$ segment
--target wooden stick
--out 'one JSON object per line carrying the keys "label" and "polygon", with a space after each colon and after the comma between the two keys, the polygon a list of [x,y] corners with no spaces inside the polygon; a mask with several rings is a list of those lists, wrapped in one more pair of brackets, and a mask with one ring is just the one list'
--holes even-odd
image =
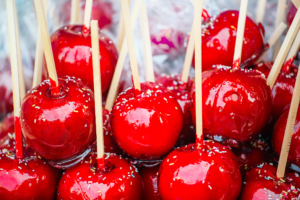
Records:
{"label": "wooden stick", "polygon": [[[32,88],[33,88],[40,84],[41,82],[42,72],[42,68],[44,56],[43,46],[42,42],[43,43],[41,35],[40,28],[38,27],[37,41],[36,46],[35,60],[34,69],[33,79]],[[47,10],[48,0],[43,0],[42,2],[44,10],[45,16],[46,14],[45,18],[47,18]]]}
{"label": "wooden stick", "polygon": [[[128,51],[128,47],[125,38],[123,42],[123,43],[119,56],[115,70],[112,80],[110,88],[108,94],[105,106],[106,111],[107,110],[111,110],[112,107],[116,96],[117,96],[117,93],[119,82],[121,75],[123,67],[126,57]],[[136,0],[134,6],[131,17],[132,30],[132,32],[135,25],[139,12],[142,1],[140,0]]]}
{"label": "wooden stick", "polygon": [[153,65],[152,52],[150,34],[149,27],[147,9],[146,4],[144,1],[141,6],[140,13],[140,26],[142,39],[143,43],[144,57],[144,61],[145,67],[146,81],[151,82],[155,82],[154,72]]}
{"label": "wooden stick", "polygon": [[297,76],[294,90],[288,117],[284,137],[280,154],[279,162],[277,170],[277,177],[280,178],[284,177],[286,165],[287,162],[290,145],[292,138],[293,131],[297,114],[299,104],[300,100],[300,71],[299,69]]}
{"label": "wooden stick", "polygon": [[294,7],[299,8],[300,6],[300,0],[292,0],[292,3],[296,6]]}
{"label": "wooden stick", "polygon": [[89,33],[90,27],[90,23],[92,10],[93,0],[86,0],[85,10],[84,17],[83,32],[85,34]]}
{"label": "wooden stick", "polygon": [[269,51],[273,46],[278,39],[281,38],[281,37],[283,33],[287,27],[287,25],[285,23],[281,22],[280,24],[273,33],[269,39],[267,43],[268,43],[269,47],[269,49],[263,53],[260,57],[256,62],[257,63],[261,62],[262,60]]}
{"label": "wooden stick", "polygon": [[45,56],[47,64],[47,67],[49,75],[51,87],[51,91],[52,95],[57,95],[60,91],[57,75],[55,65],[52,49],[49,33],[47,25],[46,16],[43,8],[42,1],[38,0],[34,0],[37,16],[41,34],[42,38]]}
{"label": "wooden stick", "polygon": [[135,90],[141,91],[139,90],[141,90],[141,86],[140,86],[138,70],[137,62],[136,58],[134,42],[132,30],[132,26],[130,20],[130,15],[128,1],[126,0],[121,0],[122,11],[124,19],[125,29],[126,38],[127,42],[129,55],[131,67],[133,83]]}
{"label": "wooden stick", "polygon": [[9,32],[10,52],[11,70],[12,74],[13,94],[14,116],[15,132],[15,136],[16,154],[17,158],[21,158],[23,157],[22,136],[20,122],[20,111],[19,113],[21,106],[20,94],[19,75],[19,71],[20,59],[18,59],[19,54],[18,47],[17,31],[16,16],[16,9],[14,0],[8,0],[6,1],[7,9],[8,26]]}
{"label": "wooden stick", "polygon": [[[281,22],[283,22],[285,18],[286,1],[287,0],[278,0],[277,10],[275,26],[277,28]],[[282,40],[281,39],[280,37],[275,44],[273,50],[273,59],[274,61],[276,57],[279,52]]]}
{"label": "wooden stick", "polygon": [[283,43],[277,56],[272,67],[267,80],[270,85],[271,90],[272,89],[274,85],[279,73],[285,59],[293,41],[300,27],[300,11],[299,8],[292,23],[288,31]]}
{"label": "wooden stick", "polygon": [[195,41],[195,19],[192,26],[192,29],[190,33],[190,35],[186,52],[186,54],[184,62],[183,69],[181,75],[181,81],[185,83],[187,83],[188,82],[189,74],[193,57],[194,53]]}
{"label": "wooden stick", "polygon": [[98,28],[98,21],[96,20],[92,20],[91,23],[91,28],[92,50],[93,67],[94,89],[95,103],[96,117],[96,122],[97,144],[97,148],[98,168],[102,170],[105,166],[104,159],[104,148],[103,129],[102,108],[102,94],[101,90],[100,63],[99,41]]}
{"label": "wooden stick", "polygon": [[[123,15],[121,11],[120,13],[120,17],[118,29],[117,45],[117,49],[119,53],[120,52],[122,47],[125,36],[124,18],[122,17]],[[128,0],[128,4],[130,5],[130,0]]]}
{"label": "wooden stick", "polygon": [[[198,147],[201,147],[203,143],[203,131],[202,110],[202,37],[196,37],[195,40],[195,73],[196,79],[195,77],[196,97],[196,135],[197,137],[196,142],[198,145]],[[202,34],[201,25],[202,27],[202,12],[203,8],[204,0],[196,0],[194,8],[195,8],[194,20],[195,26],[195,33],[193,34],[201,36]]]}
{"label": "wooden stick", "polygon": [[79,23],[80,15],[80,0],[72,0],[71,3],[71,11],[70,24],[79,24],[80,22]]}
{"label": "wooden stick", "polygon": [[266,4],[267,0],[259,0],[257,5],[256,22],[258,23],[262,23],[263,21],[264,16],[266,8]]}
{"label": "wooden stick", "polygon": [[294,40],[290,50],[286,59],[285,62],[285,63],[290,61],[291,65],[294,60],[299,50],[300,44],[300,30],[298,30],[297,34]]}
{"label": "wooden stick", "polygon": [[248,0],[242,0],[240,5],[240,9],[239,14],[237,32],[236,41],[234,55],[233,64],[233,68],[237,68],[240,69],[241,60],[243,43],[245,26],[247,14]]}

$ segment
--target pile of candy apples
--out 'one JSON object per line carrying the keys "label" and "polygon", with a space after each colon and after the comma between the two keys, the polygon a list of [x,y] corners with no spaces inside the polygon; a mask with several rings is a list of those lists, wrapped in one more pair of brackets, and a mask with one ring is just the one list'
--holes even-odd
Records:
{"label": "pile of candy apples", "polygon": [[[297,170],[300,166],[300,111],[297,116],[288,161],[290,167],[284,178],[277,178],[276,169],[280,152],[298,69],[291,64],[285,65],[282,69],[273,88],[269,86],[266,79],[272,67],[272,63],[256,63],[268,45],[264,41],[264,30],[261,24],[257,24],[247,16],[241,60],[242,69],[232,69],[233,59],[239,12],[229,10],[212,17],[205,15],[205,28],[202,35],[203,62],[202,85],[203,132],[204,140],[201,146],[196,139],[195,127],[196,123],[196,102],[194,81],[191,77],[187,83],[183,82],[180,75],[163,75],[154,82],[141,82],[141,91],[131,87],[118,95],[111,110],[103,110],[103,123],[105,158],[103,169],[98,167],[95,147],[96,131],[94,90],[93,83],[93,67],[91,47],[91,33],[84,33],[83,25],[70,25],[62,27],[51,36],[51,42],[58,79],[57,88],[52,88],[52,80],[47,77],[40,84],[29,91],[21,103],[19,126],[14,123],[15,117],[11,114],[7,115],[0,124],[0,199],[94,199],[163,200],[218,199],[223,200],[300,199],[300,178]],[[102,94],[106,94],[110,86],[118,58],[116,47],[108,37],[101,33],[99,38]],[[23,146],[15,148],[16,132],[21,130],[24,141]],[[7,97],[6,87],[3,82],[0,86],[0,98]],[[12,108],[1,101],[0,108],[12,111]],[[23,156],[19,156],[20,147],[23,151]]]}

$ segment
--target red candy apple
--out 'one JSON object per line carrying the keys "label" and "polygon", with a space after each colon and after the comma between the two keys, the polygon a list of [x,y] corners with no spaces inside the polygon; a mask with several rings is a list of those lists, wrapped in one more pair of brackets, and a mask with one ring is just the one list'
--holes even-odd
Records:
{"label": "red candy apple", "polygon": [[0,72],[0,119],[3,117],[8,113],[12,112],[13,110],[13,104],[12,85],[12,79],[10,70],[4,70]]}
{"label": "red candy apple", "polygon": [[144,192],[143,199],[146,200],[161,200],[158,190],[158,174],[160,166],[159,162],[157,165],[149,167],[144,167],[140,170],[139,171],[140,174],[142,179],[144,188]]}
{"label": "red candy apple", "polygon": [[126,200],[138,200],[142,199],[142,182],[140,177],[133,166],[129,164],[126,160],[118,156],[111,154],[106,156],[105,163],[105,170],[101,170],[98,168],[96,154],[89,156],[79,164],[67,170],[62,177],[59,184],[57,199],[69,200],[92,199],[115,200],[119,199]]}
{"label": "red candy apple", "polygon": [[67,77],[59,78],[60,95],[53,96],[51,92],[51,88],[49,80],[43,82],[28,93],[22,101],[20,121],[24,138],[28,145],[42,157],[46,159],[60,161],[73,157],[85,151],[96,138],[95,129],[95,119],[94,96],[92,91],[79,80]]}
{"label": "red candy apple", "polygon": [[[82,26],[78,25],[70,25],[61,28],[54,33],[51,37],[51,41],[54,57],[58,78],[67,75],[73,77],[80,78],[82,82],[89,86],[93,91],[93,75],[91,43],[91,37],[90,33],[87,35],[82,34]],[[117,61],[118,55],[116,48],[112,41],[107,37],[101,33],[99,33],[99,43],[100,51],[101,79],[102,93],[105,93],[108,89],[110,85],[111,81]]]}
{"label": "red candy apple", "polygon": [[[211,18],[211,22],[208,23],[206,28],[203,29],[202,44],[202,57],[203,71],[211,69],[215,65],[220,65],[231,66],[233,62],[235,44],[236,40],[237,28],[239,12],[237,11],[229,10],[219,14],[219,15],[214,18]],[[243,44],[243,49],[242,54],[241,61],[246,67],[252,65],[259,57],[263,52],[265,48],[264,42],[264,38],[263,33],[264,31],[262,27],[257,25],[251,18],[247,17],[246,22]],[[193,60],[193,67],[195,58]]]}
{"label": "red candy apple", "polygon": [[[215,69],[204,73],[203,77],[203,122],[204,136],[227,144],[234,147],[238,147],[240,143],[244,143],[255,139],[266,124],[271,114],[271,90],[261,72],[250,70],[241,70],[228,68],[224,68]],[[195,93],[192,94],[191,101],[191,108],[190,106],[193,121],[195,125]]]}
{"label": "red candy apple", "polygon": [[258,200],[271,199],[294,200],[299,199],[300,195],[299,190],[300,190],[299,185],[294,182],[293,178],[295,178],[295,173],[287,173],[285,178],[277,178],[276,173],[276,168],[271,164],[262,164],[248,172],[245,177],[243,181],[243,185],[242,190],[240,196],[240,200]]}
{"label": "red candy apple", "polygon": [[176,74],[177,75],[164,75],[156,79],[156,83],[160,84],[174,95],[180,105],[183,112],[183,116],[184,116],[182,132],[181,133],[178,141],[178,145],[181,146],[192,143],[195,143],[196,139],[195,129],[193,125],[190,113],[189,114],[190,98],[191,89],[192,87],[194,82],[193,80],[189,80],[187,84],[182,82],[180,79],[180,75]]}
{"label": "red candy apple", "polygon": [[173,200],[178,199],[182,200],[199,199],[203,200],[220,199],[232,200],[237,199],[241,188],[241,176],[238,163],[236,157],[227,146],[211,141],[204,141],[202,148],[198,149],[196,144],[191,144],[172,151],[163,161],[160,168],[158,186],[160,196],[162,200]]}
{"label": "red candy apple", "polygon": [[45,161],[41,159],[36,157],[29,149],[25,149],[25,154],[23,159],[16,159],[14,152],[2,150],[0,156],[0,195],[1,199],[6,200],[54,200],[56,193],[56,187],[59,180],[61,174],[60,170],[50,167]]}
{"label": "red candy apple", "polygon": [[163,156],[169,152],[174,146],[179,137],[183,124],[183,115],[179,104],[173,95],[162,87],[153,83],[146,82],[141,84],[141,91],[136,91],[133,87],[120,94],[116,100],[112,110],[111,128],[115,140],[122,150],[129,155],[138,159],[156,159]]}

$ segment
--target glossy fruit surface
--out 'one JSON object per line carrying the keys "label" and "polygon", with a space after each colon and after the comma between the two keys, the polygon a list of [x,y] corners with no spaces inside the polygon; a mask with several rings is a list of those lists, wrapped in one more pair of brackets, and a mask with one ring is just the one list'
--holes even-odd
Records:
{"label": "glossy fruit surface", "polygon": [[23,159],[19,159],[15,158],[14,152],[10,151],[2,150],[0,156],[0,196],[2,200],[54,200],[56,193],[56,187],[60,177],[61,171],[57,169],[51,167],[43,160],[34,155],[32,151],[27,149],[25,152],[25,156]]}
{"label": "glossy fruit surface", "polygon": [[[93,90],[94,86],[93,79],[93,75],[91,43],[91,37],[90,33],[85,36],[82,32],[82,26],[78,25],[70,25],[61,28],[54,33],[51,37],[51,41],[54,57],[58,77],[69,76],[82,79],[80,80]],[[118,58],[118,54],[116,48],[111,39],[107,37],[103,34],[99,32],[100,61],[101,71],[101,79],[102,93],[106,93],[110,85],[111,81]]]}
{"label": "glossy fruit surface", "polygon": [[[264,76],[260,72],[251,70],[239,70],[228,68],[219,68],[203,73],[203,106],[203,122],[204,136],[227,144],[233,147],[238,147],[240,143],[244,143],[255,139],[266,124],[271,114],[271,90]],[[191,101],[191,112],[194,125],[195,123],[195,93],[192,94]]]}
{"label": "glossy fruit surface", "polygon": [[146,82],[141,84],[141,91],[135,91],[134,88],[130,88],[124,92],[120,94],[116,100],[112,110],[112,114],[111,125],[113,136],[115,140],[122,150],[129,155],[135,158],[142,159],[156,159],[168,153],[174,146],[179,137],[183,124],[183,115],[179,104],[172,94],[161,86],[153,83]]}
{"label": "glossy fruit surface", "polygon": [[[203,29],[202,38],[202,57],[203,71],[209,70],[215,65],[220,65],[231,66],[233,62],[235,44],[236,38],[239,11],[228,10],[221,13],[210,21],[205,29]],[[264,31],[262,27],[257,25],[251,18],[247,17],[246,20],[245,30],[243,44],[243,48],[241,62],[247,67],[253,64],[259,57],[263,52],[265,48],[264,42],[264,38],[263,33]],[[192,64],[194,67],[194,58]]]}
{"label": "glossy fruit surface", "polygon": [[160,195],[162,200],[173,200],[177,199],[186,200],[194,199],[209,200],[213,199],[228,200],[233,200],[237,199],[241,188],[241,177],[237,160],[235,156],[228,147],[216,142],[210,141],[204,141],[202,149],[197,149],[196,144],[191,144],[187,146],[176,149],[169,154],[163,161],[160,168],[158,186]]}
{"label": "glossy fruit surface", "polygon": [[276,167],[270,164],[262,164],[248,172],[245,177],[243,181],[243,185],[240,197],[240,200],[253,200],[276,199],[280,199],[285,200],[298,199],[300,194],[299,193],[299,186],[296,185],[290,177],[295,177],[293,173],[287,173],[285,177],[280,179],[276,177]]}
{"label": "glossy fruit surface", "polygon": [[0,150],[5,149],[9,150],[13,150],[15,145],[15,130],[14,117],[13,113],[11,113],[7,115],[0,124]]}
{"label": "glossy fruit surface", "polygon": [[134,170],[136,169],[124,159],[115,155],[111,154],[106,156],[105,163],[105,170],[101,170],[97,168],[97,162],[96,155],[91,155],[79,164],[67,170],[62,177],[59,184],[58,189],[57,199],[70,200],[83,200],[90,199],[113,200],[123,199],[124,200],[141,200],[143,190],[141,176]]}
{"label": "glossy fruit surface", "polygon": [[22,102],[20,119],[24,138],[28,145],[42,157],[51,160],[63,160],[79,154],[88,148],[88,146],[96,139],[95,126],[95,121],[94,96],[92,91],[79,80],[67,77],[59,78],[59,82],[61,91],[59,96],[52,96],[50,89],[50,84],[49,79],[43,82],[28,93]]}
{"label": "glossy fruit surface", "polygon": [[150,167],[143,167],[139,172],[141,176],[143,183],[144,190],[143,197],[144,200],[161,200],[158,190],[158,174],[160,166],[160,164]]}

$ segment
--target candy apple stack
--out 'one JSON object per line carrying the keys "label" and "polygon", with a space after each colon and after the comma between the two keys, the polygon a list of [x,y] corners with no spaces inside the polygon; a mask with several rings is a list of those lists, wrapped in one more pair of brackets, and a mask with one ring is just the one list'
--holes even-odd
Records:
{"label": "candy apple stack", "polygon": [[[237,199],[241,188],[241,177],[237,160],[229,148],[213,141],[203,141],[202,112],[202,80],[201,73],[202,69],[201,58],[201,37],[197,37],[196,40],[195,52],[196,56],[196,80],[197,122],[196,127],[197,139],[195,144],[191,144],[172,151],[163,161],[160,168],[158,186],[161,199],[165,200],[182,199],[180,200],[191,199]],[[195,1],[195,35],[201,34],[201,14],[203,3],[203,1]],[[241,5],[244,5],[248,2],[243,1]]]}
{"label": "candy apple stack", "polygon": [[21,131],[19,117],[20,104],[19,79],[18,75],[19,73],[18,69],[19,61],[18,57],[20,55],[17,49],[16,28],[16,6],[14,0],[6,0],[7,8],[9,31],[10,44],[12,77],[13,81],[14,114],[16,139],[16,150],[8,151],[4,149],[1,150],[0,163],[1,168],[0,173],[0,195],[2,199],[18,200],[21,199],[40,199],[51,200],[55,198],[56,186],[60,176],[60,170],[51,167],[43,160],[39,158],[28,148],[23,152]]}
{"label": "candy apple stack", "polygon": [[44,49],[50,80],[46,80],[30,91],[26,96],[22,102],[21,111],[21,124],[24,137],[29,146],[39,154],[43,158],[53,161],[52,165],[56,166],[57,162],[63,163],[63,161],[74,158],[78,158],[81,153],[89,151],[88,146],[95,140],[96,136],[95,131],[94,98],[93,91],[77,79],[66,77],[57,78],[56,71],[49,34],[41,1],[36,0],[35,3]]}
{"label": "candy apple stack", "polygon": [[138,74],[137,63],[134,50],[134,46],[131,23],[130,23],[128,6],[123,6],[128,3],[123,0],[122,3],[122,12],[124,16],[125,29],[128,46],[132,74],[134,87],[127,90],[119,95],[116,100],[112,110],[112,114],[111,125],[113,137],[122,150],[133,158],[148,160],[160,158],[168,153],[174,146],[179,136],[183,122],[183,115],[180,106],[172,94],[160,86],[154,83],[147,82],[140,84]]}
{"label": "candy apple stack", "polygon": [[[77,199],[121,199],[140,200],[142,196],[142,183],[139,175],[130,164],[126,162],[126,160],[114,154],[109,154],[105,155],[104,152],[102,114],[100,68],[99,56],[98,21],[92,21],[91,24],[93,66],[95,99],[97,129],[97,154],[91,154],[83,161],[79,164],[67,170],[62,177],[59,184],[57,199],[62,199],[66,200]],[[85,194],[83,198],[82,194]]]}

